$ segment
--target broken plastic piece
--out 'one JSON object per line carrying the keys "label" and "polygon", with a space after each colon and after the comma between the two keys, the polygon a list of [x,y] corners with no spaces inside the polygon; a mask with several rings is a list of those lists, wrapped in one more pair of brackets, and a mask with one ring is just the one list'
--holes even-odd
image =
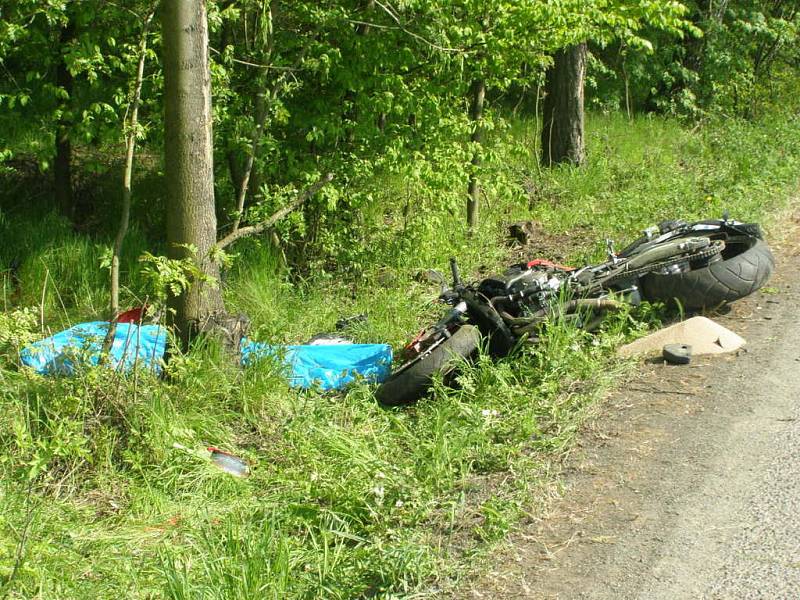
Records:
{"label": "broken plastic piece", "polygon": [[250,473],[249,467],[244,460],[236,456],[213,447],[207,448],[211,453],[211,460],[213,464],[222,470],[236,477],[247,477]]}
{"label": "broken plastic piece", "polygon": [[668,363],[678,365],[687,364],[691,361],[692,347],[686,344],[666,344],[662,350],[662,356]]}
{"label": "broken plastic piece", "polygon": [[639,355],[656,355],[661,353],[664,346],[668,344],[682,344],[691,345],[693,356],[734,352],[745,344],[745,340],[733,332],[705,317],[698,316],[657,331],[620,348],[618,352],[619,356],[628,357]]}

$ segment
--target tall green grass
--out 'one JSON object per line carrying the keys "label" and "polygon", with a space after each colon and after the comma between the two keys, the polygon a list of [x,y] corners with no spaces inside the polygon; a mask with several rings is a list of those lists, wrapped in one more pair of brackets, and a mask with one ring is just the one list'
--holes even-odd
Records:
{"label": "tall green grass", "polygon": [[[15,220],[8,216],[0,222],[0,270],[3,274],[3,308],[7,310],[13,306],[36,306],[49,317],[48,321],[52,326],[64,327],[75,318],[106,318],[108,309],[109,271],[101,266],[110,249],[110,240],[106,238],[94,239],[88,236],[75,233],[67,221],[52,213],[45,213],[29,219]],[[137,283],[140,269],[138,258],[150,245],[142,233],[134,227],[127,237],[121,262],[124,279]],[[136,291],[126,286],[122,291],[122,300],[130,304],[141,300]]]}
{"label": "tall green grass", "polygon": [[[560,325],[552,326],[537,347],[496,362],[485,356],[463,368],[453,389],[437,381],[430,396],[413,407],[392,411],[376,406],[370,386],[358,385],[339,395],[292,391],[268,363],[242,372],[219,360],[212,347],[173,357],[167,379],[113,376],[103,369],[91,369],[71,379],[45,379],[15,370],[10,352],[0,357],[0,593],[13,598],[291,598],[420,597],[457,579],[540,502],[552,460],[567,450],[599,394],[622,367],[611,358],[617,344],[645,328],[652,315],[643,311],[613,316],[598,337]],[[535,124],[518,119],[492,141],[493,158],[483,174],[489,192],[480,230],[469,239],[448,207],[462,204],[462,190],[432,187],[435,180],[387,175],[368,184],[376,204],[365,208],[357,245],[340,247],[359,267],[292,274],[270,244],[248,240],[236,249],[240,256],[227,276],[227,302],[252,317],[254,337],[275,342],[300,342],[332,327],[338,317],[367,312],[369,319],[350,332],[358,341],[387,341],[397,346],[439,314],[435,286],[414,280],[419,267],[446,268],[448,256],[457,255],[468,277],[509,261],[504,228],[510,220],[533,219],[541,223],[541,245],[577,261],[600,253],[605,236],[628,240],[641,228],[661,218],[717,216],[727,209],[738,218],[768,220],[788,204],[800,164],[800,133],[794,116],[757,123],[721,122],[692,132],[669,120],[593,115],[589,121],[587,168],[540,171],[533,155]],[[55,216],[27,220],[7,211],[2,227],[1,267],[7,271],[13,256],[20,261],[15,281],[6,284],[7,306],[43,307],[48,326],[103,314],[106,274],[97,266],[107,239],[74,233]],[[239,481],[216,469],[201,454],[209,444],[235,452],[250,461],[253,476]],[[135,257],[152,242],[134,231],[126,251],[130,303],[144,292]],[[411,188],[420,202],[412,230],[404,226],[403,211]]]}

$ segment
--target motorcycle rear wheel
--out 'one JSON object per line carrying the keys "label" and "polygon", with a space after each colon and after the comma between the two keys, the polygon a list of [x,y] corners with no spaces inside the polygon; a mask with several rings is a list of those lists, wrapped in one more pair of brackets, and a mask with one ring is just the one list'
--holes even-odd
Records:
{"label": "motorcycle rear wheel", "polygon": [[742,298],[761,288],[771,276],[775,264],[772,254],[764,241],[755,237],[744,236],[727,240],[720,259],[700,268],[671,274],[650,273],[641,278],[641,290],[644,298],[650,301],[659,301],[668,302],[677,300],[685,309],[698,310],[716,307]]}
{"label": "motorcycle rear wheel", "polygon": [[431,385],[432,377],[436,374],[446,375],[454,370],[460,360],[470,357],[477,350],[481,337],[478,328],[471,325],[462,325],[450,337],[443,340],[431,349],[421,354],[403,365],[384,382],[376,391],[376,398],[381,404],[389,406],[398,406],[412,403],[423,397]]}

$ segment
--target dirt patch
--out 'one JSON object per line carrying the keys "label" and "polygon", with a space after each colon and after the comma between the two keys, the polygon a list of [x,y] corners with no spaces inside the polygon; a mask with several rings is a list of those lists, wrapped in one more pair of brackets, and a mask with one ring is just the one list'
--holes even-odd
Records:
{"label": "dirt patch", "polygon": [[[544,258],[557,262],[566,260],[577,255],[585,255],[591,252],[595,246],[594,237],[589,226],[579,226],[569,232],[557,233],[549,232],[539,222],[529,220],[526,224],[524,235],[515,237],[510,233],[509,242],[509,257],[512,262],[524,262],[536,258]],[[513,227],[516,223],[508,226]]]}

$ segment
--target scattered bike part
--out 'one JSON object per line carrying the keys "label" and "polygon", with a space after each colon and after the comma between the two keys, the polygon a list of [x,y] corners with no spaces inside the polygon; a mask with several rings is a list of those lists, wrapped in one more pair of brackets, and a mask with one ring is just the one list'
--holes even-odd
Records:
{"label": "scattered bike part", "polygon": [[662,356],[670,364],[679,365],[690,364],[692,353],[692,346],[685,344],[666,344],[662,350]]}
{"label": "scattered bike part", "polygon": [[460,326],[450,337],[444,337],[393,373],[377,390],[376,397],[380,403],[389,406],[397,406],[411,403],[423,397],[430,385],[431,379],[435,374],[445,375],[451,372],[461,360],[468,358],[477,350],[481,337],[477,327],[470,325]]}

